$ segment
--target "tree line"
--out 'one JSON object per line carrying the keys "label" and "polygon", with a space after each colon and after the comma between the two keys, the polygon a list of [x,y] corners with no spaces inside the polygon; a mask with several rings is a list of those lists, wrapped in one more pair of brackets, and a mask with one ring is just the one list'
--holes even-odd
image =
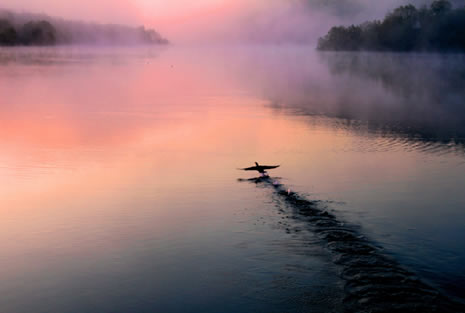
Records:
{"label": "tree line", "polygon": [[23,25],[17,29],[11,22],[5,19],[0,19],[0,45],[52,45],[56,43],[56,34],[57,32],[54,26],[48,21],[31,21]]}
{"label": "tree line", "polygon": [[465,51],[465,7],[453,8],[451,3],[447,0],[435,0],[429,7],[425,6],[418,8],[411,4],[399,7],[387,14],[383,21],[376,20],[357,25],[332,27],[326,36],[319,39],[317,50],[349,51],[367,50],[376,51]]}
{"label": "tree line", "polygon": [[51,18],[45,15],[41,15],[24,13],[19,14],[8,11],[0,10],[0,46],[35,45],[78,44],[165,44],[169,42],[165,39],[153,29],[147,29],[143,26],[139,27],[132,27],[120,25],[108,24],[108,25],[75,21],[68,21],[57,18]]}

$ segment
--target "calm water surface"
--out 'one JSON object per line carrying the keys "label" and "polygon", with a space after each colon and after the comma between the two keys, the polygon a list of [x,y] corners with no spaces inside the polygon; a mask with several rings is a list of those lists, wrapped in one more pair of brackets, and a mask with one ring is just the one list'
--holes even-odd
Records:
{"label": "calm water surface", "polygon": [[322,200],[338,218],[360,226],[363,234],[384,248],[387,254],[450,297],[465,299],[465,110],[465,57],[458,55],[441,56],[431,55],[315,53],[308,47],[163,48],[67,48],[0,49],[0,276],[0,312],[341,312],[344,290],[338,269],[322,241],[275,199],[268,187],[237,181],[254,175],[235,170],[258,162],[283,165],[273,172],[285,185],[313,200]]}

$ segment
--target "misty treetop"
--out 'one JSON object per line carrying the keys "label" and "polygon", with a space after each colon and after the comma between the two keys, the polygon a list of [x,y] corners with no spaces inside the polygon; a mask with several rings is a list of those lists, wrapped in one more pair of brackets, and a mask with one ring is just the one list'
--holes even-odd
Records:
{"label": "misty treetop", "polygon": [[0,44],[5,45],[13,45],[17,43],[18,41],[18,36],[17,32],[15,28],[8,20],[4,19],[0,19]]}
{"label": "misty treetop", "polygon": [[436,0],[428,7],[424,6],[419,9],[412,4],[399,7],[385,17],[383,21],[374,21],[366,22],[360,25],[352,25],[347,27],[339,26],[331,28],[327,35],[319,39],[318,50],[354,51],[361,50],[384,51],[465,51],[465,7],[454,9],[448,0]]}
{"label": "misty treetop", "polygon": [[109,24],[109,25],[87,23],[75,21],[67,21],[62,19],[52,18],[42,15],[24,13],[18,14],[8,11],[0,10],[0,46],[31,45],[79,44],[165,44],[169,42],[152,29],[147,29],[143,26],[139,27],[133,27]]}
{"label": "misty treetop", "polygon": [[52,45],[56,43],[57,32],[54,26],[50,22],[46,21],[30,21],[22,26],[18,34],[18,42],[25,45]]}

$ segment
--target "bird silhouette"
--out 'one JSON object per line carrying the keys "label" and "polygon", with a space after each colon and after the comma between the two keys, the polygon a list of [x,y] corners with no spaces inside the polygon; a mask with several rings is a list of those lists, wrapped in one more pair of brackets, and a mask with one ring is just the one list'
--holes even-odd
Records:
{"label": "bird silhouette", "polygon": [[266,170],[273,169],[280,167],[280,165],[269,166],[265,165],[259,165],[259,163],[257,162],[255,162],[256,166],[245,168],[240,169],[240,170],[249,171],[257,171],[261,174],[266,174]]}

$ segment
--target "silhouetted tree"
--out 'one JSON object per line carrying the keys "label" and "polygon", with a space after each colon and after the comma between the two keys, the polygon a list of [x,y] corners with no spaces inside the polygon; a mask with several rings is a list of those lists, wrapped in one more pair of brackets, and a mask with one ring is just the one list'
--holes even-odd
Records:
{"label": "silhouetted tree", "polygon": [[377,21],[372,21],[374,22],[366,22],[361,25],[361,33],[362,41],[360,47],[362,49],[377,50],[380,45],[381,40],[380,37],[380,32],[381,22]]}
{"label": "silhouetted tree", "polygon": [[142,26],[138,28],[137,27],[138,36],[141,41],[148,44],[167,44],[168,40],[165,39],[160,36],[155,30],[151,29],[147,29],[143,26]]}
{"label": "silhouetted tree", "polygon": [[17,42],[17,33],[14,27],[9,21],[4,19],[0,19],[0,45],[15,45]]}
{"label": "silhouetted tree", "polygon": [[402,6],[387,14],[383,21],[367,22],[358,26],[353,25],[348,27],[338,26],[331,29],[326,36],[319,39],[318,50],[382,50],[405,51],[422,50],[445,51],[465,51],[465,38],[463,34],[465,27],[465,8],[453,9],[451,3],[447,0],[436,0],[429,7],[423,7],[419,9],[412,5]]}
{"label": "silhouetted tree", "polygon": [[359,50],[360,48],[362,36],[362,30],[360,26],[355,26],[353,25],[349,27],[333,27],[329,32],[324,38],[320,38],[319,45],[322,49],[327,50]]}
{"label": "silhouetted tree", "polygon": [[447,0],[435,0],[431,5],[431,11],[436,15],[440,15],[448,13],[452,8],[452,4]]}
{"label": "silhouetted tree", "polygon": [[56,43],[56,30],[54,26],[50,22],[46,21],[32,21],[27,23],[21,28],[20,33],[20,40],[22,44],[29,45],[52,45]]}

